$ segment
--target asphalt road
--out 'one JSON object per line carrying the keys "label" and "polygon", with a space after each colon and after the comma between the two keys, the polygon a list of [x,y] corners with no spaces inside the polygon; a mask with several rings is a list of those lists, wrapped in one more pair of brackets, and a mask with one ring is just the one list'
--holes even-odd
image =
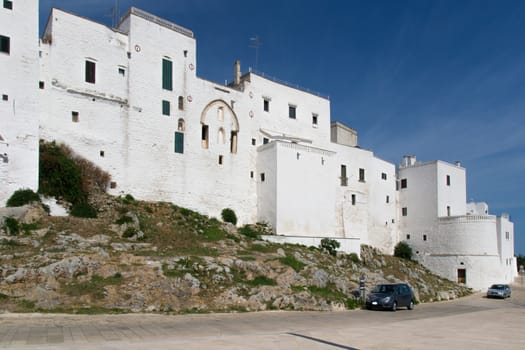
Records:
{"label": "asphalt road", "polygon": [[0,314],[0,348],[16,350],[27,349],[73,349],[77,350],[92,349],[233,349],[415,349],[525,349],[525,336],[522,332],[525,324],[525,287],[513,285],[513,296],[507,300],[488,299],[479,294],[453,301],[419,305],[412,311],[402,309],[396,312],[359,310],[329,313],[317,312],[274,312],[169,316],[144,314],[88,316],[25,314]]}

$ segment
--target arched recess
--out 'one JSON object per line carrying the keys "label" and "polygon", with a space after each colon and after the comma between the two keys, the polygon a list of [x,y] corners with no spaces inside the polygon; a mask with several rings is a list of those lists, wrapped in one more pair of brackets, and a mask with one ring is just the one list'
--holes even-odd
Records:
{"label": "arched recess", "polygon": [[[239,123],[236,114],[229,104],[222,100],[218,99],[209,103],[202,111],[200,120],[202,127],[202,148],[208,148],[209,144],[208,139],[209,135],[208,126],[206,119],[208,112],[213,108],[217,108],[218,113],[217,116],[223,117],[227,110],[231,116],[231,125],[230,146],[230,150],[233,154],[237,153],[237,137],[239,130]],[[223,139],[225,138],[224,129],[221,135]],[[220,133],[220,130],[217,132]]]}

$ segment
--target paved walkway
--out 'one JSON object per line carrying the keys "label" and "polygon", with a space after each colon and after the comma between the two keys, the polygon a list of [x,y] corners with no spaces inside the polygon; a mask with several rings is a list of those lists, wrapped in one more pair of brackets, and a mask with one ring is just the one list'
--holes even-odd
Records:
{"label": "paved walkway", "polygon": [[525,349],[525,338],[522,334],[525,321],[525,288],[514,285],[512,298],[505,300],[485,299],[482,293],[455,301],[432,304],[418,305],[414,311],[380,312],[361,310],[331,313],[309,312],[274,312],[231,314],[186,315],[172,316],[143,314],[86,316],[33,314],[0,314],[0,348],[16,350],[55,349],[124,349],[129,350],[150,348],[169,349],[379,349],[433,349],[445,347],[455,349]]}

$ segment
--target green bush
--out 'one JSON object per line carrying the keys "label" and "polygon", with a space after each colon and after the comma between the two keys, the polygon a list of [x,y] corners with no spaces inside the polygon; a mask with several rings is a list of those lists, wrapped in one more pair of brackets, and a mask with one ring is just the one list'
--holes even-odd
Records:
{"label": "green bush", "polygon": [[134,236],[138,233],[138,231],[137,229],[132,227],[129,227],[124,231],[123,236],[125,238],[130,238]]}
{"label": "green bush", "polygon": [[337,254],[337,250],[340,246],[339,242],[333,239],[327,238],[323,238],[320,243],[320,248],[325,251],[334,256]]}
{"label": "green bush", "polygon": [[123,225],[128,223],[132,223],[133,222],[133,218],[127,215],[125,215],[116,220],[115,224],[119,225]]}
{"label": "green bush", "polygon": [[17,235],[20,231],[20,227],[18,222],[15,218],[11,217],[6,217],[2,228],[5,230],[8,235]]}
{"label": "green bush", "polygon": [[251,286],[273,286],[277,285],[277,282],[274,280],[265,276],[261,275],[260,275],[251,280],[247,281],[247,284]]}
{"label": "green bush", "polygon": [[234,225],[238,224],[237,223],[237,218],[235,213],[232,209],[228,208],[222,209],[221,216],[224,222],[232,223]]}
{"label": "green bush", "polygon": [[240,233],[245,236],[250,238],[257,239],[259,238],[260,234],[259,232],[253,229],[251,225],[245,225],[239,229],[239,233]]}
{"label": "green bush", "polygon": [[394,252],[394,256],[400,258],[411,260],[413,254],[412,249],[406,242],[402,241],[395,246]]}
{"label": "green bush", "polygon": [[30,189],[19,189],[13,193],[11,197],[7,200],[6,207],[17,207],[21,206],[35,202],[41,202],[39,195]]}
{"label": "green bush", "polygon": [[360,262],[359,256],[355,253],[350,253],[349,256],[350,260],[354,263],[356,263],[356,264]]}
{"label": "green bush", "polygon": [[287,265],[291,267],[297,272],[301,271],[304,268],[305,264],[297,260],[295,257],[291,256],[287,256],[285,257],[279,259],[279,260],[282,264]]}
{"label": "green bush", "polygon": [[97,210],[87,203],[79,203],[73,205],[70,211],[70,215],[75,216],[73,217],[88,218],[96,218],[97,216]]}

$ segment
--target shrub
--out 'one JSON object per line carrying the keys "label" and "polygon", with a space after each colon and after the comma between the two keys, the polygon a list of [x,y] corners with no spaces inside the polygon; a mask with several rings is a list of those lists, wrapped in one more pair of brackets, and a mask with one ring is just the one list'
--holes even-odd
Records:
{"label": "shrub", "polygon": [[412,249],[406,242],[402,241],[395,246],[394,252],[394,256],[400,258],[411,260],[413,254]]}
{"label": "shrub", "polygon": [[291,267],[297,272],[301,271],[304,268],[305,264],[297,260],[295,257],[291,256],[287,256],[285,257],[279,259],[279,260],[282,264],[287,265]]}
{"label": "shrub", "polygon": [[340,246],[339,242],[333,239],[328,238],[324,238],[321,240],[320,247],[321,249],[327,252],[331,255],[335,256],[337,254],[337,250]]}
{"label": "shrub", "polygon": [[222,209],[221,216],[224,222],[232,223],[234,225],[238,224],[237,223],[237,218],[235,213],[232,209],[228,208]]}
{"label": "shrub", "polygon": [[39,195],[30,189],[19,189],[13,193],[11,197],[7,200],[6,207],[17,207],[32,203],[33,202],[41,202]]}
{"label": "shrub", "polygon": [[274,280],[263,275],[259,275],[252,280],[247,281],[247,284],[251,286],[276,286],[277,284],[278,283]]}
{"label": "shrub", "polygon": [[132,227],[129,227],[124,231],[123,236],[125,238],[130,238],[134,236],[138,233],[138,231],[137,229]]}
{"label": "shrub", "polygon": [[356,263],[356,264],[360,262],[359,257],[356,253],[350,253],[349,256],[350,260],[354,263]]}
{"label": "shrub", "polygon": [[260,234],[255,230],[253,229],[251,225],[245,225],[239,229],[239,233],[247,237],[255,239],[258,239]]}
{"label": "shrub", "polygon": [[6,217],[2,228],[5,230],[8,235],[17,235],[20,231],[20,227],[18,222],[15,218],[11,217]]}
{"label": "shrub", "polygon": [[70,211],[70,215],[77,217],[84,218],[96,218],[97,216],[97,210],[87,203],[77,203],[79,204],[74,204]]}
{"label": "shrub", "polygon": [[115,224],[119,225],[123,225],[128,223],[132,223],[133,222],[133,218],[127,215],[125,215],[116,220]]}

